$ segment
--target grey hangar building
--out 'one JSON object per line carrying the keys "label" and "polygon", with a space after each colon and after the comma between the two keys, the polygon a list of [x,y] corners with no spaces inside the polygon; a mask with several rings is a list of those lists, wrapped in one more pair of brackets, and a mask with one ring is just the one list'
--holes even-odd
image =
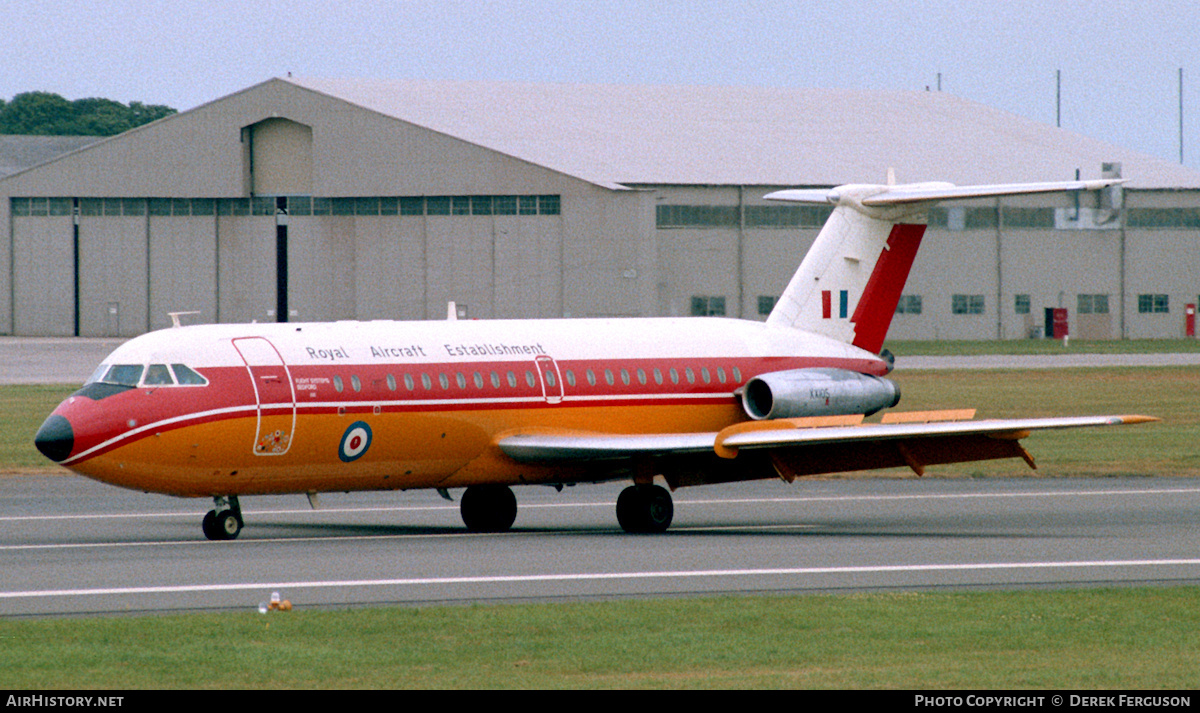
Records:
{"label": "grey hangar building", "polygon": [[1016,339],[1043,336],[1045,308],[1066,308],[1072,337],[1090,340],[1184,337],[1187,307],[1200,301],[1200,172],[939,92],[300,79],[278,77],[118,136],[87,143],[0,177],[0,333],[13,335],[127,337],[172,325],[170,313],[197,312],[188,322],[215,322],[445,319],[449,301],[467,319],[716,315],[763,320],[815,237],[830,210],[762,200],[771,190],[882,181],[891,167],[900,182],[1002,183],[1121,176],[1126,183],[1100,192],[987,199],[935,210],[888,336],[894,339]]}

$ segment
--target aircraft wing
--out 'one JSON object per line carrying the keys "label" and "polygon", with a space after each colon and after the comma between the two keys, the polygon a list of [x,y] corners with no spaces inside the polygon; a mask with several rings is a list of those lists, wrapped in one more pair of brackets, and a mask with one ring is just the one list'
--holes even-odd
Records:
{"label": "aircraft wing", "polygon": [[545,434],[511,435],[497,442],[501,451],[518,462],[546,465],[710,454],[729,461],[744,452],[768,455],[777,472],[788,480],[803,475],[908,466],[920,475],[928,465],[1017,457],[1036,467],[1032,458],[1018,442],[1035,431],[1139,423],[1159,420],[1148,416],[1128,415],[982,420],[946,420],[963,418],[963,412],[927,412],[916,414],[893,413],[890,422],[862,424],[862,416],[784,419],[737,424],[718,432],[678,434]]}

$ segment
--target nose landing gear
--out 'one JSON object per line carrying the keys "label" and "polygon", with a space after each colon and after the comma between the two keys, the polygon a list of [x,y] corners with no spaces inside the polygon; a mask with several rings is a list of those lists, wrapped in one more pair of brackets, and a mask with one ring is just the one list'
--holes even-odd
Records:
{"label": "nose landing gear", "polygon": [[237,496],[214,496],[215,509],[208,512],[202,520],[202,531],[208,540],[234,540],[239,534],[244,524]]}

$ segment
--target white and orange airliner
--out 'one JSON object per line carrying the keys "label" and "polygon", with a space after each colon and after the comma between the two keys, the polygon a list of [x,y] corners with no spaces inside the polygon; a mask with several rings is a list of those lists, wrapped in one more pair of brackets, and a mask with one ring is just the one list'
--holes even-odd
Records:
{"label": "white and orange airliner", "polygon": [[1012,457],[1034,462],[1018,441],[1034,430],[1140,422],[1148,416],[1107,416],[975,421],[972,412],[887,413],[876,423],[863,418],[898,404],[900,390],[885,377],[892,367],[882,345],[925,229],[926,213],[935,202],[1012,194],[1102,189],[1112,180],[960,187],[944,183],[886,184],[775,192],[770,199],[834,205],[834,211],[765,323],[719,318],[669,318],[228,324],[177,327],[145,334],[117,348],[84,384],[46,419],[34,441],[48,458],[91,478],[132,489],[215,500],[201,526],[208,539],[234,539],[243,527],[239,496],[360,490],[463,489],[460,514],[470,531],[505,531],[518,514],[512,485],[556,485],[632,479],[616,503],[617,520],[629,532],[661,532],[671,524],[672,498],[656,477],[673,489],[684,486],[904,466],[921,475],[927,465]]}

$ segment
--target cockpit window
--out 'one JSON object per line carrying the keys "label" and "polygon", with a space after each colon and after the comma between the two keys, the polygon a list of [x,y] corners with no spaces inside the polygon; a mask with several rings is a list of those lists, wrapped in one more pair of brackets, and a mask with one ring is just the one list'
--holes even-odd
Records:
{"label": "cockpit window", "polygon": [[101,365],[87,383],[101,383],[125,386],[136,386],[140,380],[144,369],[144,365],[136,364],[117,364],[113,365]]}
{"label": "cockpit window", "polygon": [[144,385],[173,385],[174,383],[170,372],[165,364],[151,364],[146,370],[144,381]]}
{"label": "cockpit window", "polygon": [[172,364],[171,366],[174,372],[176,379],[180,385],[207,385],[207,380],[194,370],[183,364]]}

